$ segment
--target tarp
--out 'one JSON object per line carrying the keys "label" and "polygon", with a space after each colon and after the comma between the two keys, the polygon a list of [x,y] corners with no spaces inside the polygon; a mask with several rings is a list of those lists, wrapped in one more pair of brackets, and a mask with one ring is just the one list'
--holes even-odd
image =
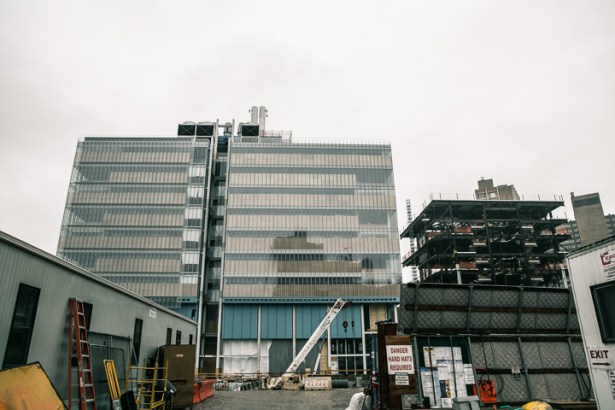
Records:
{"label": "tarp", "polygon": [[0,371],[0,410],[34,409],[49,410],[66,409],[64,404],[42,367],[38,362],[24,366]]}

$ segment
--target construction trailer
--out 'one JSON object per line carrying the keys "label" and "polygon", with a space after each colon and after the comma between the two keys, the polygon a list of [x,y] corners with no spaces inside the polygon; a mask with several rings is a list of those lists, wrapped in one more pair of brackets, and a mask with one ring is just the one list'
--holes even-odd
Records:
{"label": "construction trailer", "polygon": [[411,337],[415,362],[417,393],[407,399],[417,405],[448,406],[455,397],[478,395],[483,405],[521,404],[534,400],[590,405],[594,397],[574,299],[570,289],[515,286],[438,284],[408,284],[402,286],[398,328],[397,333]]}
{"label": "construction trailer", "polygon": [[142,364],[146,358],[155,357],[158,347],[167,344],[195,344],[196,322],[159,305],[0,231],[0,328],[0,359],[3,370],[28,363],[39,362],[64,401],[67,400],[69,359],[69,299],[76,298],[83,302],[88,338],[92,360],[92,371],[97,404],[101,408],[109,408],[109,391],[104,368],[103,359],[114,359],[120,386],[124,387],[126,371],[131,362]]}
{"label": "construction trailer", "polygon": [[596,401],[600,409],[610,409],[615,408],[615,361],[613,357],[615,353],[615,236],[584,247],[569,255],[568,260],[574,297],[578,310],[581,331],[589,368]]}

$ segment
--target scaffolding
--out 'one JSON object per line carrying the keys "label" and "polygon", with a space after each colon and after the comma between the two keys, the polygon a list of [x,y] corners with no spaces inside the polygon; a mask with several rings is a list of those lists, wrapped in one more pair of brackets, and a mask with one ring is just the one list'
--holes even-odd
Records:
{"label": "scaffolding", "polygon": [[142,410],[165,409],[168,382],[167,375],[169,366],[159,367],[157,359],[152,359],[152,366],[130,366],[128,372],[125,391],[136,391],[137,393],[135,400],[138,409]]}

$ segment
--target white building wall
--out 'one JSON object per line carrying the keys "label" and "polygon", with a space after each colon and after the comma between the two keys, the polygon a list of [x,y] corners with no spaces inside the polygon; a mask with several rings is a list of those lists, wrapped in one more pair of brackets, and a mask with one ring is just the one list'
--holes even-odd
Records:
{"label": "white building wall", "polygon": [[[609,378],[608,370],[615,370],[615,368],[608,369],[598,368],[591,365],[591,359],[588,354],[588,348],[596,348],[608,351],[612,363],[615,352],[615,344],[602,342],[599,326],[590,289],[591,286],[615,280],[615,256],[612,262],[613,267],[603,264],[604,254],[615,255],[615,239],[599,243],[589,248],[572,254],[568,258],[568,264],[573,292],[587,359],[590,369],[590,374],[596,400],[599,408],[604,410],[615,408],[615,392],[612,388]],[[609,276],[611,268],[613,273]]]}

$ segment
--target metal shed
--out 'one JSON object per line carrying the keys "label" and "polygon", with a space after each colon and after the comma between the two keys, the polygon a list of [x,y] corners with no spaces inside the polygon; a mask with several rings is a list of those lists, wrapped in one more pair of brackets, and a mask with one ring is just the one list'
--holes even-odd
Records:
{"label": "metal shed", "polygon": [[108,358],[115,359],[119,377],[123,378],[126,368],[131,360],[142,364],[144,359],[155,356],[158,347],[170,343],[193,344],[196,336],[196,322],[159,305],[0,231],[0,358],[3,369],[39,361],[62,398],[66,400],[68,385],[68,323],[69,319],[68,302],[71,297],[82,300],[86,306],[92,357],[92,363],[97,401],[101,405],[107,404],[108,392],[102,360]]}

